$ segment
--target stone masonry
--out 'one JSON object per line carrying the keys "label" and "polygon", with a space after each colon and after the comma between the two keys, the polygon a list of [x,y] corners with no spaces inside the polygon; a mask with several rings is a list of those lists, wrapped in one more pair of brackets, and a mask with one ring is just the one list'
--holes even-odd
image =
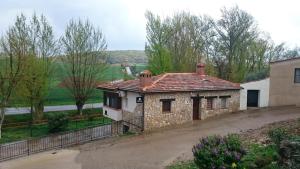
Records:
{"label": "stone masonry", "polygon": [[[228,90],[224,91],[218,91],[196,92],[188,92],[166,93],[156,93],[146,94],[144,97],[144,106],[145,104],[144,113],[144,129],[149,130],[166,126],[180,124],[193,120],[193,101],[192,96],[203,96],[204,98],[201,99],[199,105],[199,113],[200,119],[206,119],[206,118],[221,114],[238,111],[239,109],[239,90]],[[167,113],[162,113],[162,104],[161,99],[176,99],[171,104],[171,112]],[[213,110],[206,110],[206,97],[210,96],[216,96],[213,101]],[[223,109],[221,107],[221,100],[218,96],[231,96],[227,100],[227,108]]]}

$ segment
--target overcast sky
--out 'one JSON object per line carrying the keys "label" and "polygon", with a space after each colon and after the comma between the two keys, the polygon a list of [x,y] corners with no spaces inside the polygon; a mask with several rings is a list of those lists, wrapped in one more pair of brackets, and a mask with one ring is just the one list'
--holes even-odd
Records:
{"label": "overcast sky", "polygon": [[34,12],[45,15],[54,29],[56,35],[60,36],[63,32],[69,20],[73,18],[88,18],[92,23],[101,28],[108,42],[108,48],[114,50],[133,49],[144,50],[146,32],[145,27],[146,21],[144,15],[145,11],[149,10],[159,15],[163,16],[171,15],[178,11],[189,11],[193,14],[199,15],[206,14],[211,16],[216,19],[220,18],[220,9],[224,7],[228,8],[237,5],[242,9],[254,16],[261,30],[269,33],[275,43],[285,42],[291,47],[300,46],[300,1],[294,0],[0,0],[0,33],[3,34],[14,21],[17,14],[23,13],[30,17]]}

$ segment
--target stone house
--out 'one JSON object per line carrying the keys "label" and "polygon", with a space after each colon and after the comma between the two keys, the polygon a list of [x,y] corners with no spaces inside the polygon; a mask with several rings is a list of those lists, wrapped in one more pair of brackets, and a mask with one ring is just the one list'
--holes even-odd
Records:
{"label": "stone house", "polygon": [[205,64],[198,64],[196,73],[167,73],[153,77],[150,72],[146,70],[141,73],[138,79],[125,81],[114,83],[109,83],[100,85],[96,88],[103,90],[104,94],[104,98],[103,115],[117,121],[128,121],[136,117],[142,117],[142,126],[144,130],[149,130],[161,127],[189,122],[196,120],[203,119],[220,114],[238,111],[240,106],[240,90],[241,88],[239,84],[231,82],[214,77],[209,76],[205,74]]}

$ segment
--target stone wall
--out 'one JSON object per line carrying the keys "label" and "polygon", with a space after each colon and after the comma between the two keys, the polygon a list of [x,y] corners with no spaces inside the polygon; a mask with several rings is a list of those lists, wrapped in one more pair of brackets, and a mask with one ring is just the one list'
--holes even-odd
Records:
{"label": "stone wall", "polygon": [[[192,96],[205,96],[200,101],[199,105],[200,109],[199,115],[201,120],[203,119],[220,114],[231,112],[239,111],[239,90],[231,90],[229,91],[215,91],[191,93],[191,92],[166,93],[158,93],[146,94],[144,97],[144,106],[145,104],[144,113],[144,124],[145,130],[149,130],[157,128],[164,127],[170,125],[181,124],[193,120],[193,103]],[[171,104],[171,113],[162,113],[162,104],[161,99],[175,99]],[[214,110],[206,110],[206,97],[210,96],[217,96],[217,98],[214,98],[213,104]],[[227,96],[230,95],[227,101],[227,109],[221,109],[221,102],[219,96]]]}
{"label": "stone wall", "polygon": [[[145,104],[144,113],[144,120],[145,130],[149,130],[175,124],[180,124],[192,120],[192,102],[191,98],[190,93],[168,93],[166,94],[146,94],[144,98],[144,106]],[[175,101],[172,101],[171,106],[171,112],[169,113],[163,113],[162,110],[162,103],[159,99],[175,99]]]}
{"label": "stone wall", "polygon": [[[204,96],[204,98],[201,99],[200,104],[200,119],[206,119],[206,118],[221,114],[239,111],[240,103],[240,95],[239,91],[236,91],[233,90],[229,91],[219,91],[203,92],[199,93],[200,96]],[[213,99],[213,108],[212,110],[208,110],[206,109],[207,105],[207,101],[205,97],[208,97],[210,96],[219,96],[216,98]],[[231,97],[227,98],[227,108],[223,109],[221,107],[221,100],[219,97],[220,96],[229,96]]]}

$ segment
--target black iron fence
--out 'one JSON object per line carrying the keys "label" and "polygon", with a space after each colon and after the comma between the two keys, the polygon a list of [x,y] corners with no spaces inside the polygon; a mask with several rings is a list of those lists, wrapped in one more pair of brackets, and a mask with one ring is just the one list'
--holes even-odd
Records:
{"label": "black iron fence", "polygon": [[65,133],[54,134],[42,137],[8,143],[4,144],[0,144],[0,161],[3,161],[19,157],[30,155],[36,153],[54,149],[59,149],[78,144],[94,140],[101,139],[122,134],[125,132],[131,131],[135,132],[139,132],[143,131],[143,117],[141,116],[139,117],[135,117],[131,119],[119,121],[112,121],[111,123],[99,126],[90,127],[73,131],[63,132]]}
{"label": "black iron fence", "polygon": [[113,123],[100,126],[87,128],[74,131],[71,131],[60,134],[55,134],[43,137],[20,141],[9,143],[4,144],[0,144],[0,161],[8,160],[11,159],[32,154],[53,149],[58,149],[63,148],[69,146],[78,144],[93,140],[100,139],[112,136],[120,132],[118,129],[120,124],[117,122],[111,122]]}

